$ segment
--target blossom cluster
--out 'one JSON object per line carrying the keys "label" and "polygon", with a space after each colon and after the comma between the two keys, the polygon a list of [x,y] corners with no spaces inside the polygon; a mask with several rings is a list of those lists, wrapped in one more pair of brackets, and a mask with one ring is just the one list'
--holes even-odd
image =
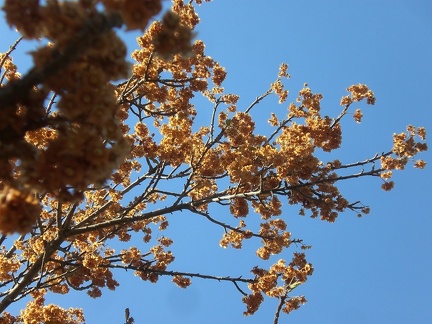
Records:
{"label": "blossom cluster", "polygon": [[[392,170],[403,170],[410,160],[412,160],[415,155],[428,149],[428,145],[424,142],[426,139],[426,131],[424,127],[419,127],[417,128],[408,124],[406,132],[393,135],[393,145],[392,152],[394,156],[390,155],[381,157],[380,161],[382,169],[384,170],[380,175],[384,182],[381,187],[386,191],[393,189],[394,185],[394,181],[387,181],[392,177],[393,173]],[[416,168],[423,169],[427,163],[420,159],[414,162],[414,167]],[[416,140],[418,136],[420,140]]]}
{"label": "blossom cluster", "polygon": [[267,270],[256,267],[250,271],[256,276],[254,282],[248,285],[252,293],[244,297],[242,301],[246,304],[247,308],[243,315],[251,315],[255,313],[264,299],[262,294],[272,297],[278,298],[283,297],[285,300],[285,304],[282,309],[283,312],[288,313],[296,309],[302,304],[306,303],[304,296],[297,296],[293,297],[289,296],[290,292],[299,285],[307,281],[308,276],[312,275],[314,270],[311,264],[307,262],[303,253],[295,253],[293,259],[288,265],[281,259]]}
{"label": "blossom cluster", "polygon": [[8,186],[4,186],[3,190],[0,193],[0,229],[5,234],[11,234],[17,231],[21,233],[29,232],[37,217],[41,211],[41,207],[38,200],[35,198],[34,194],[17,190]]}

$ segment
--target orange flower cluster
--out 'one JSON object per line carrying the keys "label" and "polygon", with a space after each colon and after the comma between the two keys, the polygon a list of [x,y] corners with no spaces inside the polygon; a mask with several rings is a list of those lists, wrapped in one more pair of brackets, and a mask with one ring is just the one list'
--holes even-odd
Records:
{"label": "orange flower cluster", "polygon": [[[81,289],[82,286],[87,286],[87,294],[93,298],[99,298],[102,294],[101,288],[106,287],[111,290],[115,290],[119,286],[118,282],[114,279],[111,270],[106,267],[109,263],[106,258],[102,256],[96,251],[92,252],[85,252],[82,257],[78,257],[78,253],[76,252],[66,256],[66,260],[59,258],[55,263],[65,264],[65,268],[67,275],[66,283],[60,283],[56,286],[50,287],[53,292],[58,293],[66,289],[65,285],[69,286],[75,289]],[[76,258],[78,258],[79,262],[75,263]]]}
{"label": "orange flower cluster", "polygon": [[283,85],[279,79],[277,80],[271,84],[271,88],[274,92],[279,98],[279,103],[281,103],[285,102],[288,96],[288,90],[285,90]]}
{"label": "orange flower cluster", "polygon": [[347,88],[347,91],[351,93],[351,95],[343,97],[341,100],[340,104],[343,106],[349,105],[354,102],[358,102],[363,100],[366,99],[367,104],[371,104],[371,105],[375,104],[376,99],[373,92],[365,85],[363,84],[359,84],[357,85],[353,85]]}
{"label": "orange flower cluster", "polygon": [[173,277],[172,282],[173,282],[178,286],[182,288],[187,288],[191,283],[191,282],[190,278],[187,278],[177,275]]}
{"label": "orange flower cluster", "polygon": [[[314,269],[311,264],[307,262],[303,253],[295,253],[293,259],[288,265],[281,259],[267,270],[256,267],[250,271],[255,275],[255,281],[248,285],[252,292],[250,295],[244,297],[243,300],[247,307],[247,311],[243,312],[245,316],[254,314],[259,307],[263,300],[263,294],[272,297],[281,298],[279,297],[287,298],[289,293],[297,286],[307,281],[307,277],[312,275]],[[304,296],[288,297],[282,310],[287,313],[298,308],[302,304],[306,303]]]}
{"label": "orange flower cluster", "polygon": [[356,109],[356,110],[353,116],[355,121],[358,123],[360,123],[363,116],[363,115],[360,109]]}
{"label": "orange flower cluster", "polygon": [[242,198],[235,198],[231,201],[230,208],[230,213],[236,217],[246,217],[249,213],[249,209],[248,204],[246,199]]}
{"label": "orange flower cluster", "polygon": [[[426,132],[423,126],[417,128],[408,124],[406,133],[393,134],[393,146],[392,153],[394,153],[395,157],[390,155],[381,157],[381,166],[384,171],[380,175],[385,182],[382,184],[381,188],[386,191],[390,191],[394,186],[394,181],[386,181],[392,177],[392,170],[403,170],[408,163],[416,154],[427,150],[427,144],[416,140],[416,136],[418,136],[422,142],[426,139]],[[423,168],[426,166],[426,162],[422,160],[416,160],[413,167],[419,168]]]}
{"label": "orange flower cluster", "polygon": [[1,251],[0,258],[0,280],[1,282],[5,282],[9,280],[13,280],[14,276],[15,273],[19,270],[21,266],[19,261],[17,257],[15,255],[13,258],[9,258],[5,255],[7,251]]}
{"label": "orange flower cluster", "polygon": [[410,158],[417,154],[418,152],[427,151],[427,144],[414,141],[415,135],[419,136],[421,140],[425,141],[426,133],[424,127],[420,127],[416,130],[413,126],[409,125],[407,128],[407,133],[394,134],[393,141],[394,145],[392,151],[394,153],[399,157],[403,157]]}
{"label": "orange flower cluster", "polygon": [[[242,247],[243,241],[244,239],[248,239],[252,237],[252,232],[249,230],[229,230],[225,233],[224,233],[222,238],[219,243],[219,244],[222,248],[226,248],[230,245],[232,247],[236,249],[241,249]],[[245,227],[244,223],[240,223],[244,226],[239,226],[241,227]]]}
{"label": "orange flower cluster", "polygon": [[12,58],[9,55],[0,53],[0,66],[4,71],[2,77],[1,75],[1,80],[5,79],[4,78],[8,81],[18,80],[19,79],[21,75],[18,71],[17,67],[13,62]]}
{"label": "orange flower cluster", "polygon": [[282,309],[283,312],[288,314],[293,311],[298,309],[301,305],[304,305],[307,301],[305,297],[303,296],[295,296],[286,301],[284,306]]}
{"label": "orange flower cluster", "polygon": [[38,200],[34,196],[34,194],[26,193],[23,191],[19,191],[6,185],[0,193],[0,231],[4,234],[10,234],[14,232],[25,233],[29,231],[42,210]]}
{"label": "orange flower cluster", "polygon": [[140,251],[135,247],[131,247],[130,249],[121,251],[121,258],[123,263],[126,264],[136,265],[135,266],[141,265],[141,260],[142,256]]}
{"label": "orange flower cluster", "polygon": [[151,18],[157,14],[162,10],[162,5],[161,0],[148,0],[144,1],[128,0],[103,0],[101,1],[108,10],[113,11],[118,11],[120,14],[128,30],[139,29],[144,30],[148,23]]}
{"label": "orange flower cluster", "polygon": [[32,293],[33,300],[32,300],[27,304],[25,309],[21,311],[20,315],[16,319],[15,317],[16,322],[10,322],[13,323],[19,322],[28,323],[51,323],[74,324],[84,323],[85,322],[82,310],[72,308],[64,309],[56,305],[51,304],[45,305],[45,300],[44,296],[46,292],[46,289],[41,289],[36,292]]}
{"label": "orange flower cluster", "polygon": [[154,40],[155,51],[161,56],[166,59],[170,58],[175,54],[179,54],[183,56],[187,56],[192,55],[192,50],[191,41],[195,35],[192,32],[189,26],[180,24],[180,16],[173,12],[167,12],[162,19],[162,25],[160,26],[160,30]]}
{"label": "orange flower cluster", "polygon": [[[165,251],[161,245],[157,245],[149,249],[149,253],[153,254],[154,262],[149,262],[145,263],[141,261],[141,265],[143,266],[143,270],[136,270],[135,275],[140,277],[142,280],[149,281],[155,284],[159,280],[159,276],[158,271],[165,271],[169,264],[173,262],[175,258],[171,251]],[[178,282],[182,282],[186,283],[186,281],[180,280]]]}
{"label": "orange flower cluster", "polygon": [[260,224],[260,229],[259,233],[264,239],[262,238],[263,246],[258,249],[256,253],[260,258],[264,260],[268,260],[271,255],[276,255],[282,252],[283,249],[289,247],[291,243],[291,233],[286,231],[287,225],[283,219],[272,219],[267,222]]}

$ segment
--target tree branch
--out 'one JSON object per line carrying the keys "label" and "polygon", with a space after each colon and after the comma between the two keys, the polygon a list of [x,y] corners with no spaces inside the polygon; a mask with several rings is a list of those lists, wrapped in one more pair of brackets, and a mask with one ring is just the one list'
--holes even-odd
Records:
{"label": "tree branch", "polygon": [[236,282],[251,283],[255,282],[255,279],[249,279],[240,277],[242,276],[231,278],[233,277],[225,276],[226,277],[218,276],[208,275],[196,273],[185,272],[173,271],[157,270],[149,268],[144,268],[139,266],[127,265],[121,265],[117,264],[117,265],[110,264],[105,267],[114,268],[118,268],[128,270],[132,270],[140,272],[148,273],[152,273],[160,275],[171,276],[197,277],[203,279],[209,279],[213,280],[222,281]]}
{"label": "tree branch", "polygon": [[280,296],[278,305],[275,313],[274,322],[272,323],[276,324],[280,323],[279,322],[280,313],[282,309],[283,304],[284,306],[285,301],[287,298],[288,297],[286,293],[284,296]]}

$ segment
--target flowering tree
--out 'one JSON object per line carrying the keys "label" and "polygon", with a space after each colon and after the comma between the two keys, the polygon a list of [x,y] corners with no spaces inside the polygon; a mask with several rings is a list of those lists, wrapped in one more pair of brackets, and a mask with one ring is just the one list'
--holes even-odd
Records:
{"label": "flowering tree", "polygon": [[[280,312],[290,313],[306,302],[305,297],[291,294],[295,288],[307,281],[313,270],[304,253],[309,247],[291,236],[281,210],[283,202],[298,206],[298,213],[333,223],[340,213],[348,209],[362,216],[370,211],[363,203],[348,201],[336,187],[340,181],[370,176],[380,179],[382,189],[391,190],[394,184],[391,180],[393,170],[402,170],[410,162],[422,169],[426,163],[413,157],[426,149],[424,128],[408,126],[406,132],[394,135],[392,148],[355,163],[319,159],[320,151],[331,152],[339,148],[342,138],[341,119],[351,114],[356,122],[361,122],[362,110],[350,107],[354,103],[375,104],[374,93],[364,84],[348,86],[348,94],[340,100],[341,112],[332,118],[321,113],[321,95],[304,86],[282,116],[272,113],[267,117],[272,130],[267,134],[257,134],[251,112],[266,96],[277,95],[281,104],[287,100],[288,91],[284,89],[284,80],[289,77],[287,64],[281,64],[275,82],[246,109],[237,109],[238,95],[225,92],[222,84],[226,75],[225,69],[206,53],[203,41],[194,39],[194,29],[200,21],[193,7],[203,1],[172,0],[172,10],[164,13],[160,21],[148,22],[162,10],[161,0],[83,0],[71,2],[51,0],[40,5],[38,0],[18,1],[6,0],[3,8],[8,23],[18,29],[24,39],[40,39],[44,45],[32,52],[33,68],[22,77],[13,61],[12,55],[21,38],[1,55],[0,122],[0,306],[2,323],[83,323],[85,317],[80,309],[65,309],[45,302],[44,297],[48,292],[66,294],[72,289],[86,291],[92,298],[101,297],[103,287],[113,290],[119,285],[114,276],[116,270],[131,270],[143,280],[155,283],[163,276],[168,276],[182,289],[190,285],[192,276],[232,282],[243,297],[246,316],[255,313],[266,296],[279,299],[274,321],[278,322]],[[168,248],[174,241],[162,233],[169,225],[170,215],[186,210],[224,230],[219,246],[241,249],[243,240],[252,239],[262,242],[255,254],[264,261],[294,246],[292,261],[279,260],[265,268],[253,267],[251,277],[191,273],[174,269],[174,256]],[[137,38],[139,48],[132,55],[134,65],[126,62],[126,47],[113,28],[123,27],[143,30],[143,35]],[[10,305],[29,295],[30,300],[20,314],[13,315],[6,311]],[[222,219],[211,213],[213,204],[228,209],[232,217]],[[144,242],[140,247],[116,248],[133,237],[140,236]],[[207,107],[198,109],[193,102],[198,94],[207,99]],[[259,223],[247,215],[251,213],[260,215]],[[126,311],[127,323],[133,321]]]}

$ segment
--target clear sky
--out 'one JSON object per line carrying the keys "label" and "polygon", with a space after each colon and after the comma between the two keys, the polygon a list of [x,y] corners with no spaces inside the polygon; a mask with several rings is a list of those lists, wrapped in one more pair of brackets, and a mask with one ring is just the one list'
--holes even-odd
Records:
{"label": "clear sky", "polygon": [[[364,120],[359,126],[349,116],[343,124],[344,138],[343,147],[336,155],[345,162],[356,162],[392,148],[392,133],[404,131],[407,124],[423,126],[432,131],[431,89],[432,79],[432,2],[428,0],[365,0],[361,1],[323,0],[300,1],[282,0],[216,0],[203,4],[198,11],[202,20],[198,28],[198,38],[205,42],[207,54],[219,61],[228,71],[225,90],[241,95],[239,109],[245,108],[274,81],[280,63],[287,62],[292,77],[288,84],[291,100],[295,100],[296,93],[306,81],[313,91],[323,93],[322,111],[331,116],[337,116],[341,109],[339,101],[350,84],[365,83],[374,91],[377,98],[376,106],[363,107]],[[306,253],[316,271],[306,284],[296,289],[296,293],[305,295],[309,302],[288,316],[283,316],[279,323],[432,323],[432,238],[431,187],[432,173],[430,164],[422,171],[411,168],[395,174],[396,188],[390,192],[381,191],[379,179],[355,180],[341,184],[342,192],[352,200],[360,200],[371,207],[371,214],[359,220],[351,211],[341,215],[334,224],[296,216],[295,209],[285,208],[283,214],[294,237],[303,239],[314,247]],[[118,278],[122,286],[115,292],[105,292],[101,299],[93,300],[84,293],[67,296],[54,296],[52,300],[64,306],[84,307],[88,323],[124,323],[123,309],[129,307],[137,323],[272,323],[276,302],[268,299],[253,317],[243,317],[244,306],[240,295],[232,284],[195,279],[192,286],[185,290],[178,288],[165,277],[155,285],[135,279],[132,273],[121,273]],[[177,257],[170,269],[232,276],[249,275],[248,271],[257,261],[254,243],[247,244],[244,250],[221,250],[218,245],[222,232],[194,216],[183,213],[171,216],[171,233],[174,240],[173,250]],[[272,99],[262,103],[256,112],[259,122],[266,123],[270,111],[286,109],[286,105],[278,106]],[[228,219],[228,210],[215,210],[217,216]],[[427,152],[420,157],[432,164],[432,154]],[[132,36],[127,44],[132,50],[135,41]],[[2,51],[7,47],[0,31]],[[290,259],[292,250],[279,257]]]}

